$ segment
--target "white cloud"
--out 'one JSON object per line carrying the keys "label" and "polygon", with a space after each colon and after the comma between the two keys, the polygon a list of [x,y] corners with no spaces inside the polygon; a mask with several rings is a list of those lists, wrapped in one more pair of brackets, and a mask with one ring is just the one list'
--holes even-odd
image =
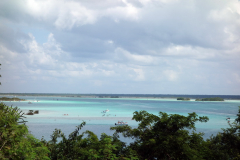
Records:
{"label": "white cloud", "polygon": [[115,56],[116,60],[125,61],[125,62],[128,61],[130,63],[136,63],[144,65],[149,64],[153,64],[154,62],[154,58],[152,56],[148,55],[143,55],[133,54],[128,51],[125,50],[119,47],[115,49]]}
{"label": "white cloud", "polygon": [[27,60],[31,65],[36,66],[48,67],[53,68],[57,65],[59,58],[64,58],[66,61],[68,57],[68,54],[63,52],[61,49],[60,45],[56,42],[53,36],[53,34],[49,34],[48,38],[48,42],[43,44],[42,46],[39,45],[32,34],[29,34],[30,40],[21,40],[20,42],[25,48],[27,52],[26,54]]}
{"label": "white cloud", "polygon": [[57,0],[49,1],[45,0],[41,1],[32,0],[28,0],[27,3],[27,8],[29,12],[30,15],[32,15],[37,18],[41,21],[45,21],[50,23],[54,21],[53,25],[54,25],[59,29],[70,29],[75,26],[76,27],[87,24],[91,24],[95,23],[97,16],[97,14],[92,10],[85,7],[78,2],[74,1],[69,1],[61,0],[55,1]]}
{"label": "white cloud", "polygon": [[179,73],[173,70],[166,70],[163,72],[170,82],[171,81],[176,81],[178,78]]}
{"label": "white cloud", "polygon": [[210,48],[194,47],[193,47],[189,45],[184,46],[182,45],[170,45],[169,47],[164,50],[160,54],[169,56],[181,58],[194,59],[206,59],[204,60],[216,58],[219,54],[218,51],[215,50]]}
{"label": "white cloud", "polygon": [[238,3],[234,3],[230,2],[229,4],[226,4],[226,7],[219,9],[214,9],[210,11],[209,16],[208,18],[215,21],[222,22],[224,21],[226,23],[230,23],[234,22],[235,23],[239,23],[240,21],[238,18],[236,19],[240,14],[239,10],[240,8],[240,4]]}
{"label": "white cloud", "polygon": [[111,40],[106,41],[110,44],[111,44],[115,43]]}
{"label": "white cloud", "polygon": [[141,81],[145,80],[145,78],[144,73],[142,69],[133,69],[135,73],[134,77],[132,78],[135,79],[137,81]]}
{"label": "white cloud", "polygon": [[54,24],[57,28],[64,29],[70,29],[74,27],[74,26],[77,27],[88,24],[92,24],[95,23],[97,17],[95,12],[84,7],[79,4],[74,2],[69,2],[71,3],[67,3],[65,6],[61,6],[60,11],[58,14],[58,16]]}
{"label": "white cloud", "polygon": [[[103,17],[110,17],[116,21],[123,20],[135,20],[139,19],[139,9],[126,1],[127,0],[122,0],[122,7],[115,4],[107,5],[103,8],[96,8],[92,9],[89,5],[84,4],[84,2],[78,1],[56,0],[49,1],[47,0],[38,1],[36,0],[27,0],[27,5],[26,9],[28,14],[35,17],[40,21],[44,21],[53,25],[59,29],[72,29],[73,27],[77,27],[88,24],[94,24],[99,19]],[[102,3],[107,3],[107,1],[105,2],[103,1]]]}
{"label": "white cloud", "polygon": [[122,19],[125,20],[138,20],[140,18],[139,15],[140,9],[134,6],[126,0],[122,0],[122,1],[124,4],[124,6],[119,6],[108,8],[107,9],[102,11],[102,15],[104,15],[104,16],[113,18],[116,22],[120,22],[118,21]]}

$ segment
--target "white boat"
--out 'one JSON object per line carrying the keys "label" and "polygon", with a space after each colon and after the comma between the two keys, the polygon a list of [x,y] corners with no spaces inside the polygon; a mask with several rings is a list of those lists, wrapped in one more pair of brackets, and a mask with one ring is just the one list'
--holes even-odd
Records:
{"label": "white boat", "polygon": [[127,122],[123,122],[122,120],[119,120],[117,124],[116,122],[115,125],[120,126],[128,125]]}

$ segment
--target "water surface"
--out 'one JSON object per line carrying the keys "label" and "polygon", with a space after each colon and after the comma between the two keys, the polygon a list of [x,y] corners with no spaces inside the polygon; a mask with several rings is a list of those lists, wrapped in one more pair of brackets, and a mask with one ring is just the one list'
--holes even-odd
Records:
{"label": "water surface", "polygon": [[[119,120],[127,121],[131,127],[136,127],[137,123],[131,119],[134,111],[146,110],[148,112],[157,115],[160,111],[170,114],[175,114],[188,115],[188,113],[196,112],[200,116],[208,116],[210,120],[206,123],[196,123],[197,130],[205,133],[205,138],[208,138],[211,134],[215,134],[221,130],[221,128],[227,128],[228,124],[225,118],[230,117],[232,122],[235,118],[238,111],[238,106],[240,106],[240,100],[229,100],[222,102],[201,102],[192,100],[190,101],[178,101],[172,98],[153,99],[143,98],[142,99],[136,98],[90,98],[68,97],[45,97],[23,96],[18,98],[28,99],[28,101],[16,102],[17,101],[7,102],[3,102],[9,105],[18,106],[23,112],[27,112],[30,110],[39,110],[39,114],[31,115],[26,115],[27,125],[32,134],[40,139],[43,135],[45,139],[49,140],[52,133],[55,128],[61,129],[66,135],[74,131],[75,127],[80,124],[83,120],[87,122],[87,124],[82,131],[89,130],[94,132],[99,136],[104,132],[111,135],[114,133],[108,129],[112,126]],[[106,113],[101,112],[108,109],[110,111]],[[27,104],[30,100],[33,104]]]}

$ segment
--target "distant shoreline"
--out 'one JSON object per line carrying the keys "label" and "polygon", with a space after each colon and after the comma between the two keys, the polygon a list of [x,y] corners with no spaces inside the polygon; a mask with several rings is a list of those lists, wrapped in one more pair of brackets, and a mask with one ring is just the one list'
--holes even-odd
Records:
{"label": "distant shoreline", "polygon": [[56,93],[0,93],[0,97],[3,96],[25,96],[44,97],[66,97],[85,98],[113,98],[115,99],[120,98],[147,99],[175,99],[179,97],[185,97],[193,99],[206,98],[216,97],[220,97],[226,100],[240,100],[240,95],[196,95],[178,94],[74,94]]}
{"label": "distant shoreline", "polygon": [[25,99],[21,99],[17,97],[10,98],[6,97],[0,97],[0,101],[27,101]]}

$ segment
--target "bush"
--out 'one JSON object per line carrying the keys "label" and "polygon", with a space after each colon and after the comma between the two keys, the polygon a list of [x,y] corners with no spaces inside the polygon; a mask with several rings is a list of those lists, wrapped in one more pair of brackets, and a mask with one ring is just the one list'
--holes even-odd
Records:
{"label": "bush", "polygon": [[21,112],[17,107],[13,108],[14,107],[9,107],[2,103],[0,103],[0,118],[1,116],[0,125],[0,159],[50,159],[46,156],[49,152],[47,148],[39,140],[35,138],[30,134],[29,135],[28,129],[23,118],[25,118]]}

